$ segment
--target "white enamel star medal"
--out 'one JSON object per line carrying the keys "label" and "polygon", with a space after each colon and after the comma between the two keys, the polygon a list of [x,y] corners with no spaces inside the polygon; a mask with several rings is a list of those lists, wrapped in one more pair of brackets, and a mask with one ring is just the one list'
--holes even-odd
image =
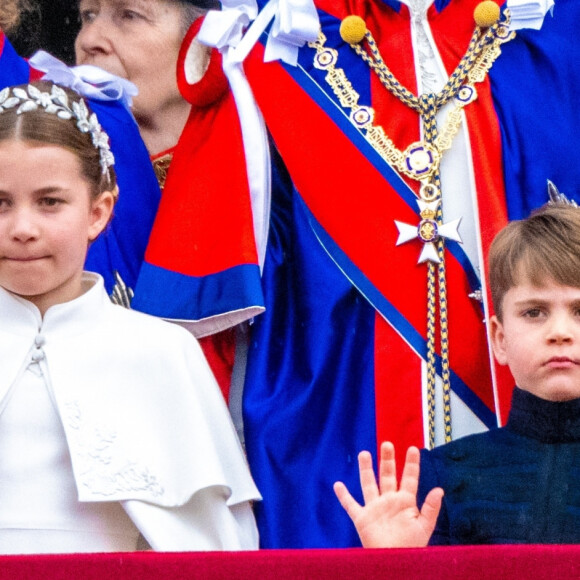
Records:
{"label": "white enamel star medal", "polygon": [[441,238],[462,242],[458,229],[461,217],[445,224],[439,224],[436,219],[440,201],[440,196],[436,187],[431,184],[424,184],[421,188],[420,197],[416,200],[419,206],[421,220],[417,226],[394,220],[400,234],[395,245],[400,245],[417,238],[424,243],[417,263],[431,262],[441,263],[435,243]]}

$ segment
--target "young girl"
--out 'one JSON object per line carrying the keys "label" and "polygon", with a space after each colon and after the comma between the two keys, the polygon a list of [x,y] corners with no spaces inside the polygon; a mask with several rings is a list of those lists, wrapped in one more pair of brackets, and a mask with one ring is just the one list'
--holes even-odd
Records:
{"label": "young girl", "polygon": [[224,550],[257,548],[257,534],[250,502],[259,498],[219,391],[195,339],[182,328],[111,304],[99,275],[82,271],[88,245],[104,230],[112,214],[117,188],[107,136],[77,93],[45,83],[3,89],[0,98],[0,346],[0,553],[25,553],[135,550],[142,537],[155,550]]}

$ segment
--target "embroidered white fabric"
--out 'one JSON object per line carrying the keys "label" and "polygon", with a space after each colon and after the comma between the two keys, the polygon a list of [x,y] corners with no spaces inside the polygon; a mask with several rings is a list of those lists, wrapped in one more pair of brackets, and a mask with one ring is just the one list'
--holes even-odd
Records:
{"label": "embroidered white fabric", "polygon": [[64,431],[57,414],[39,363],[32,361],[10,393],[10,398],[0,416],[0,528],[0,554],[132,551],[136,549],[139,532],[119,502],[79,502],[69,453]]}

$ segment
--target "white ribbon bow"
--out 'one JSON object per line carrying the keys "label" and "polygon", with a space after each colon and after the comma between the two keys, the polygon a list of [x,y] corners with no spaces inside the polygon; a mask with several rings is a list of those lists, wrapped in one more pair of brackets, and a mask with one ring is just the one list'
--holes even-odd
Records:
{"label": "white ribbon bow", "polygon": [[554,0],[508,0],[507,6],[510,10],[511,18],[510,30],[516,30],[524,28],[531,28],[537,30],[541,28],[546,13],[550,10],[552,14],[554,4]]}
{"label": "white ribbon bow", "polygon": [[258,8],[255,0],[222,0],[223,11],[218,11],[212,10],[207,13],[197,39],[201,42],[210,46],[213,46],[221,50],[227,47],[236,47],[242,39],[244,31],[249,25],[258,15]]}
{"label": "white ribbon bow", "polygon": [[264,57],[265,61],[281,60],[289,64],[296,65],[299,48],[307,42],[316,40],[320,27],[317,11],[311,0],[272,0],[265,8],[269,5],[273,5],[273,10],[279,9],[274,16],[274,20],[267,43]]}
{"label": "white ribbon bow", "polygon": [[[268,62],[274,60],[281,60],[294,66],[297,64],[298,50],[305,42],[316,40],[320,26],[317,12],[312,0],[270,0],[258,15],[255,0],[223,0],[223,11],[211,11],[207,14],[198,37],[199,42],[218,48],[224,52],[224,58],[232,62],[243,62],[268,25],[274,19],[267,42],[264,60]],[[242,34],[252,20],[253,24]],[[224,51],[225,47],[230,47],[230,51]]]}
{"label": "white ribbon bow", "polygon": [[29,59],[29,63],[33,68],[45,73],[41,80],[51,81],[70,88],[87,98],[103,101],[121,101],[128,109],[132,102],[132,97],[138,94],[138,88],[129,81],[107,72],[98,67],[90,65],[84,65],[73,67],[69,67],[64,63],[51,55],[43,51],[38,51]]}

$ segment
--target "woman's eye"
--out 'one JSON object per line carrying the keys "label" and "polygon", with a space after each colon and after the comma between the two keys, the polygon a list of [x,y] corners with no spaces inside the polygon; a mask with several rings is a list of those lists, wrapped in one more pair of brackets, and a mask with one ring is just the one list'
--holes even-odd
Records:
{"label": "woman's eye", "polygon": [[141,18],[141,14],[138,13],[132,10],[123,10],[122,14],[122,18],[125,20],[129,20],[130,21],[135,20]]}
{"label": "woman's eye", "polygon": [[84,10],[80,10],[80,20],[82,24],[90,23],[95,20],[96,16],[96,12],[93,10],[88,9]]}

